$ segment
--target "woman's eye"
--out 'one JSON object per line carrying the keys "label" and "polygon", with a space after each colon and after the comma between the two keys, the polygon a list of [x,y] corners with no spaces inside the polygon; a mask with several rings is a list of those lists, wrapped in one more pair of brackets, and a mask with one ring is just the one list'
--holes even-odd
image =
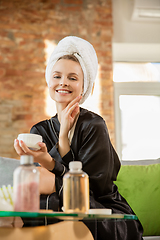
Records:
{"label": "woman's eye", "polygon": [[78,80],[76,78],[72,77],[71,77],[69,79],[74,81]]}
{"label": "woman's eye", "polygon": [[60,78],[60,76],[56,75],[52,77],[58,79]]}

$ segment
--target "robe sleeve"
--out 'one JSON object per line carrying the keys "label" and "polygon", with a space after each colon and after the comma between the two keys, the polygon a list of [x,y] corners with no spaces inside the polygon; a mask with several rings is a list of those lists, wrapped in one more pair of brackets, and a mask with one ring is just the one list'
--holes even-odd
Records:
{"label": "robe sleeve", "polygon": [[103,197],[107,194],[112,192],[113,180],[115,180],[119,170],[120,166],[120,162],[116,153],[110,141],[110,140],[106,124],[102,118],[98,116],[98,117],[93,119],[92,121],[88,121],[84,126],[84,128],[80,131],[82,132],[81,139],[81,144],[78,153],[76,157],[78,161],[82,161],[83,166],[83,170],[89,175],[90,185],[90,191],[92,196],[99,202],[103,202]]}

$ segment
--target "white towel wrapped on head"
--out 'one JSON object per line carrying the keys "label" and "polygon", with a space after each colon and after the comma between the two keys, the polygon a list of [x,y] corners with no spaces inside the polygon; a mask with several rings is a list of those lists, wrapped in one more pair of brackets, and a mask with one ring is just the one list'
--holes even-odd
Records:
{"label": "white towel wrapped on head", "polygon": [[84,90],[82,95],[81,104],[85,101],[91,92],[97,73],[98,69],[98,61],[96,53],[92,45],[87,41],[81,38],[73,36],[69,36],[64,38],[60,41],[51,55],[51,56],[47,65],[46,70],[46,80],[48,85],[49,83],[53,66],[59,58],[65,55],[74,55],[78,60],[81,66],[84,76]]}

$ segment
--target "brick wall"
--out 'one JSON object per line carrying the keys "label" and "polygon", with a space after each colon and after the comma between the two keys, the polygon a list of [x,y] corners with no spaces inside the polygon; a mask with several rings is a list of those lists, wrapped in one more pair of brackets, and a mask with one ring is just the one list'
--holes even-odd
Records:
{"label": "brick wall", "polygon": [[30,127],[35,123],[48,117],[45,112],[46,100],[46,84],[44,76],[45,68],[45,40],[52,40],[56,45],[59,40],[68,35],[75,35],[83,38],[91,42],[95,48],[98,56],[100,68],[99,69],[99,74],[101,90],[99,106],[101,114],[107,122],[112,142],[114,143],[113,87],[112,80],[112,51],[111,47],[112,35],[112,11],[111,0],[33,0],[1,0],[0,3],[0,155],[10,157],[18,157],[13,147],[13,142],[19,133],[25,132],[29,132]]}

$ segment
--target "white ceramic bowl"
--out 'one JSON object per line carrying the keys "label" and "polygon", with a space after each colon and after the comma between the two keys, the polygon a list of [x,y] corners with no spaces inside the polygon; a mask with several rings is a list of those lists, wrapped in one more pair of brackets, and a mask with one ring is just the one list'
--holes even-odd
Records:
{"label": "white ceramic bowl", "polygon": [[27,146],[29,148],[32,150],[36,150],[35,151],[40,149],[40,145],[39,147],[38,142],[42,142],[42,136],[37,134],[25,133],[21,134],[19,134],[17,139],[20,140],[22,140]]}

